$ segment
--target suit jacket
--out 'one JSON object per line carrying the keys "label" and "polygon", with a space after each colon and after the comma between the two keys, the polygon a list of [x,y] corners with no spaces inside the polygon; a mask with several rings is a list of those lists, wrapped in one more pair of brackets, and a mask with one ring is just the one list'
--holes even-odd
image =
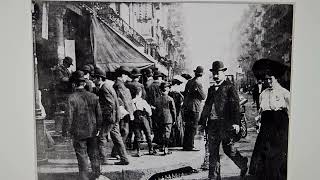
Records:
{"label": "suit jacket", "polygon": [[102,116],[98,97],[94,94],[89,92],[84,89],[76,89],[76,91],[70,95],[68,99],[69,111],[69,121],[67,129],[70,132],[74,139],[83,139],[96,136],[97,131],[100,130],[102,121]]}
{"label": "suit jacket", "polygon": [[172,123],[176,121],[176,112],[174,100],[169,96],[167,95],[163,95],[159,97],[158,97],[155,102],[156,111],[158,119],[159,120],[164,124]]}
{"label": "suit jacket", "polygon": [[123,103],[125,110],[129,112],[130,116],[134,117],[133,116],[133,106],[132,97],[130,91],[121,80],[117,79],[114,84],[113,86],[118,96],[121,100]]}
{"label": "suit jacket", "polygon": [[206,97],[202,84],[199,82],[198,78],[193,78],[187,82],[185,89],[184,109],[187,110],[196,112],[200,112],[201,110],[201,101],[205,99]]}
{"label": "suit jacket", "polygon": [[[221,122],[221,126],[222,130],[227,130],[231,129],[232,125],[235,124],[240,125],[240,110],[239,97],[235,87],[231,82],[226,80],[221,84],[217,90],[216,90],[215,86],[211,86],[208,91],[208,96],[205,102],[205,104],[202,112],[200,117],[200,121],[199,124],[204,126],[206,125],[208,120],[210,121],[217,120]],[[217,117],[217,119],[212,119],[209,117]]]}
{"label": "suit jacket", "polygon": [[133,81],[125,83],[126,86],[130,91],[132,97],[135,97],[135,88],[140,87],[142,90],[142,98],[145,99],[146,97],[146,93],[145,89],[143,85],[137,81]]}
{"label": "suit jacket", "polygon": [[146,99],[149,104],[153,106],[155,106],[155,102],[157,98],[161,96],[162,92],[161,94],[160,88],[159,88],[161,83],[158,81],[154,81],[149,87],[147,93],[147,97]]}
{"label": "suit jacket", "polygon": [[154,81],[154,79],[148,79],[145,84],[145,86],[146,92],[148,90],[150,86]]}
{"label": "suit jacket", "polygon": [[104,127],[111,124],[118,123],[120,120],[120,116],[118,112],[119,106],[118,98],[116,93],[114,89],[111,84],[104,83],[99,90],[97,94],[99,97],[99,101],[101,106],[103,121],[103,127]]}
{"label": "suit jacket", "polygon": [[259,94],[259,89],[258,84],[256,84],[253,86],[252,95],[254,100],[259,101],[259,97],[261,93],[264,89],[266,89],[265,85],[263,83],[262,86],[261,91]]}

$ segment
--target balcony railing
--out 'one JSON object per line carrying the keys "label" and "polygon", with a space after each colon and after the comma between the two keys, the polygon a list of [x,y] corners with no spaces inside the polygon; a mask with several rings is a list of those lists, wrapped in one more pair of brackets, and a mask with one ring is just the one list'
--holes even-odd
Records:
{"label": "balcony railing", "polygon": [[86,2],[88,3],[83,3],[82,6],[93,13],[96,13],[98,17],[99,17],[107,23],[115,30],[119,33],[123,35],[133,42],[135,45],[144,47],[144,51],[146,51],[147,47],[147,42],[143,37],[143,36],[138,33],[117,14],[114,11],[107,3],[91,2]]}

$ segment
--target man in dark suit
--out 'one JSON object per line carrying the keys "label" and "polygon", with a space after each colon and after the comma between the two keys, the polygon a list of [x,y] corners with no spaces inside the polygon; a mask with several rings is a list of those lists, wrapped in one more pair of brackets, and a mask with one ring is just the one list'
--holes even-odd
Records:
{"label": "man in dark suit", "polygon": [[187,82],[184,93],[185,93],[184,106],[183,104],[184,112],[185,130],[183,144],[183,150],[188,151],[198,151],[198,149],[194,148],[194,138],[196,134],[199,120],[200,117],[201,105],[202,100],[204,100],[206,96],[201,83],[199,79],[203,74],[203,67],[199,66],[198,66],[195,71],[194,69],[195,77]]}
{"label": "man in dark suit", "polygon": [[98,178],[100,175],[100,169],[99,154],[97,142],[97,135],[101,129],[102,117],[99,101],[98,97],[94,94],[89,92],[84,89],[85,83],[84,75],[82,71],[76,71],[74,74],[74,78],[76,85],[75,92],[70,95],[68,99],[69,113],[67,132],[71,132],[70,133],[73,139],[73,144],[78,161],[79,172],[79,176],[81,180],[89,180],[89,168],[88,155],[91,163],[91,168],[93,172],[94,178]]}
{"label": "man in dark suit", "polygon": [[226,80],[225,71],[228,69],[224,67],[223,62],[219,61],[215,61],[212,65],[212,69],[210,69],[213,75],[215,81],[215,85],[211,86],[208,91],[208,98],[206,99],[204,107],[201,115],[199,125],[200,123],[202,131],[206,127],[208,135],[209,147],[209,179],[221,180],[220,171],[220,162],[219,149],[221,142],[225,154],[241,169],[240,177],[244,178],[248,169],[247,165],[248,159],[242,156],[238,150],[234,146],[233,137],[240,132],[240,112],[239,97],[235,87],[231,82]]}
{"label": "man in dark suit", "polygon": [[108,164],[106,147],[107,141],[107,136],[109,132],[114,145],[114,149],[116,149],[119,154],[120,158],[120,162],[116,162],[115,164],[120,165],[125,165],[129,163],[124,143],[120,133],[119,123],[120,117],[118,110],[119,106],[118,98],[116,93],[113,87],[113,81],[106,79],[106,73],[100,69],[95,69],[95,82],[97,86],[98,90],[97,94],[99,97],[102,113],[102,129],[99,135],[99,145],[100,155],[103,161],[103,164]]}
{"label": "man in dark suit", "polygon": [[259,111],[260,107],[259,97],[260,97],[261,92],[265,89],[265,85],[263,84],[262,80],[258,80],[257,85],[256,83],[253,87],[252,97],[253,95],[253,100],[256,105],[257,111]]}
{"label": "man in dark suit", "polygon": [[159,121],[160,121],[156,115],[155,109],[154,108],[156,99],[160,97],[162,94],[161,90],[160,89],[160,85],[162,82],[163,75],[157,69],[155,72],[154,70],[153,76],[154,80],[147,90],[147,95],[146,100],[152,108],[152,118],[151,116],[152,121],[152,125],[151,125],[154,135],[153,142],[157,144],[160,144],[161,142],[160,132]]}

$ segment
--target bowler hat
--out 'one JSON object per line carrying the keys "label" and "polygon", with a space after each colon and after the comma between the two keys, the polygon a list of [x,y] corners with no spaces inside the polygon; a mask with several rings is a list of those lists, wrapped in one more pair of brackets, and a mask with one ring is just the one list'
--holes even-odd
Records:
{"label": "bowler hat", "polygon": [[136,68],[134,68],[131,72],[131,76],[133,77],[137,77],[141,76],[140,70]]}
{"label": "bowler hat", "polygon": [[63,60],[63,62],[64,62],[70,65],[73,65],[72,60],[73,59],[69,57],[65,57]]}
{"label": "bowler hat", "polygon": [[94,76],[99,77],[106,78],[106,74],[105,71],[101,70],[103,69],[97,68],[96,67]]}
{"label": "bowler hat", "polygon": [[91,71],[91,69],[89,65],[84,65],[86,66],[83,66],[81,70],[85,73],[90,73]]}
{"label": "bowler hat", "polygon": [[115,70],[115,71],[118,75],[123,74],[129,75],[130,76],[131,75],[130,70],[127,66],[120,66],[120,67]]}
{"label": "bowler hat", "polygon": [[252,69],[254,76],[258,79],[263,79],[267,76],[274,76],[277,78],[281,77],[285,72],[287,68],[285,65],[277,61],[265,58],[263,58],[258,60],[253,64]]}
{"label": "bowler hat", "polygon": [[80,70],[76,70],[78,71],[75,71],[72,75],[74,81],[77,82],[85,81],[84,74],[84,72]]}
{"label": "bowler hat", "polygon": [[197,68],[193,71],[197,74],[203,74],[203,72],[204,70],[202,66],[197,66]]}
{"label": "bowler hat", "polygon": [[211,72],[226,71],[227,69],[228,68],[224,67],[224,65],[222,61],[214,61],[212,64],[212,69],[210,69]]}

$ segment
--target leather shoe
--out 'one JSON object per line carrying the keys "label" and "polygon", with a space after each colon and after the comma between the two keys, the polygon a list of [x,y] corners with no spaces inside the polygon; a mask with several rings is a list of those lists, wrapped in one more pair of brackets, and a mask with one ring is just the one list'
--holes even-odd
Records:
{"label": "leather shoe", "polygon": [[130,163],[127,161],[118,161],[120,162],[116,162],[113,164],[118,165],[128,165]]}

